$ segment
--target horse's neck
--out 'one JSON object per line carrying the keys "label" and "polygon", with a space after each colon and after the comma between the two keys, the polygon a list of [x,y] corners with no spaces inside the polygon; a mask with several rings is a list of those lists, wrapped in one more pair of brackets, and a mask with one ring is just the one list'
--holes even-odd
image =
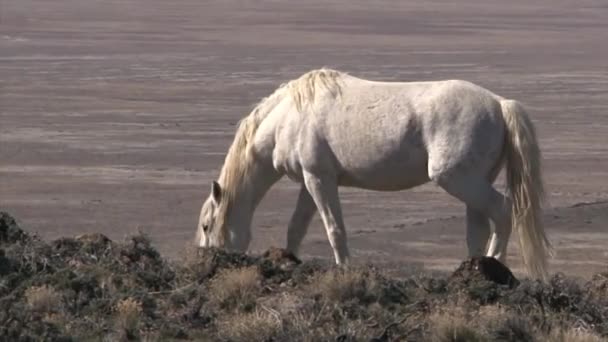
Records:
{"label": "horse's neck", "polygon": [[270,188],[273,185],[280,179],[280,175],[276,171],[270,162],[263,161],[258,159],[248,166],[248,172],[241,184],[234,197],[232,205],[233,208],[240,208],[246,212],[241,213],[248,216],[251,216],[264,196]]}
{"label": "horse's neck", "polygon": [[250,180],[250,192],[252,203],[252,210],[256,210],[255,209],[263,198],[269,189],[279,180],[280,176],[271,164],[261,164],[261,163],[253,168],[252,174]]}

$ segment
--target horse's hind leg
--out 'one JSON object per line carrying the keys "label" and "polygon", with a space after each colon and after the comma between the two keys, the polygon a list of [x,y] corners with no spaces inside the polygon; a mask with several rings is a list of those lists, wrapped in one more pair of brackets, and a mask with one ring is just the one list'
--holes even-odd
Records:
{"label": "horse's hind leg", "polygon": [[[467,205],[466,213],[467,227],[467,243],[469,252],[469,256],[492,256],[496,253],[494,251],[496,248],[496,233],[492,231],[489,218],[484,212],[477,210],[472,207]],[[494,182],[500,171],[502,165],[499,163],[490,174],[489,180],[491,185]]]}
{"label": "horse's hind leg", "polygon": [[[502,226],[495,225],[494,231],[491,235],[486,255],[491,257],[495,257],[505,264],[507,251],[506,251],[508,242],[512,231],[510,207],[511,209],[511,202],[509,198],[503,195],[503,207],[506,213],[503,213],[508,223]],[[502,165],[498,165],[493,171],[490,179],[493,184],[500,171]]]}
{"label": "horse's hind leg", "polygon": [[304,185],[302,185],[298,198],[295,210],[288,225],[287,244],[287,250],[291,252],[296,256],[302,241],[307,232],[310,222],[316,211],[316,207],[314,202],[308,191]]}
{"label": "horse's hind leg", "polygon": [[467,245],[470,257],[477,256],[482,256],[486,255],[488,243],[490,238],[491,230],[489,218],[485,214],[484,212],[477,210],[468,205],[467,204],[466,212],[467,234]]}
{"label": "horse's hind leg", "polygon": [[337,264],[344,264],[348,262],[349,256],[345,226],[343,221],[340,203],[338,193],[338,188],[336,180],[329,176],[318,176],[307,171],[303,171],[304,183],[316,205],[327,232],[328,238],[334,253]]}
{"label": "horse's hind leg", "polygon": [[[506,251],[511,232],[510,211],[510,201],[504,196],[492,187],[491,183],[484,177],[471,174],[467,174],[455,172],[454,173],[430,175],[430,178],[450,194],[464,202],[468,207],[488,217],[494,222],[495,228],[494,235],[487,254],[496,258],[504,263],[506,256]],[[472,255],[474,251],[468,251]],[[484,240],[480,238],[478,241]]]}
{"label": "horse's hind leg", "polygon": [[499,223],[495,223],[495,230],[490,241],[487,253],[487,255],[495,258],[499,260],[503,263],[506,263],[507,247],[512,230],[511,219],[511,200],[508,198],[503,196],[501,203],[498,204],[503,212],[499,213],[500,219]]}
{"label": "horse's hind leg", "polygon": [[513,228],[511,226],[511,200],[501,194],[497,191],[501,198],[492,203],[492,212],[495,213],[491,217],[494,222],[494,232],[488,248],[488,252],[486,255],[497,259],[504,264],[507,262],[507,249]]}

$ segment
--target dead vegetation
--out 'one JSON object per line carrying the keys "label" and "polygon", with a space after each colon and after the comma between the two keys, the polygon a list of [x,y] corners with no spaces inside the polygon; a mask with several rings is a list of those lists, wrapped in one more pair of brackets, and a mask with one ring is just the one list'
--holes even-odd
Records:
{"label": "dead vegetation", "polygon": [[369,274],[366,270],[356,269],[334,269],[320,274],[313,278],[309,287],[309,292],[318,296],[328,302],[344,302],[355,299],[363,303],[372,302],[380,297],[380,293],[381,289],[373,274]]}
{"label": "dead vegetation", "polygon": [[586,282],[555,273],[548,283],[516,279],[500,264],[486,258],[467,260],[449,277],[417,275],[396,279],[371,266],[338,267],[319,261],[301,262],[283,250],[271,249],[262,256],[252,256],[211,249],[192,249],[182,261],[170,262],[162,258],[143,234],[132,236],[121,242],[114,242],[99,234],[59,239],[48,243],[22,231],[8,214],[0,213],[0,340],[19,341],[48,341],[113,340],[169,341],[184,340],[211,341],[482,341],[599,341],[608,339],[608,270]]}
{"label": "dead vegetation", "polygon": [[220,320],[217,325],[218,337],[223,340],[236,341],[267,341],[281,334],[282,322],[280,318],[268,312],[257,310],[256,311],[247,313],[237,313]]}
{"label": "dead vegetation", "polygon": [[138,336],[140,316],[142,312],[142,304],[134,298],[128,298],[119,301],[115,306],[115,311],[116,323],[118,331],[124,334],[124,339],[133,339]]}
{"label": "dead vegetation", "polygon": [[31,310],[35,312],[46,313],[50,313],[54,311],[61,311],[61,295],[56,291],[52,288],[45,285],[40,286],[34,286],[26,289],[24,294],[26,302]]}
{"label": "dead vegetation", "polygon": [[251,266],[242,268],[230,269],[221,270],[210,282],[207,295],[211,303],[216,303],[221,309],[228,309],[239,308],[245,311],[251,311],[255,306],[255,302],[261,292],[261,277],[256,267]]}

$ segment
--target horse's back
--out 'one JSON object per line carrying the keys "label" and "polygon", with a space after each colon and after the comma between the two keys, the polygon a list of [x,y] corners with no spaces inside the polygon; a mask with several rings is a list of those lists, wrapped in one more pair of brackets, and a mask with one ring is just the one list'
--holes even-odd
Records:
{"label": "horse's back", "polygon": [[379,190],[399,190],[416,186],[429,181],[428,161],[440,159],[457,164],[460,160],[482,155],[484,159],[493,159],[502,147],[503,124],[500,120],[500,109],[497,97],[490,92],[469,82],[456,80],[429,82],[380,82],[368,81],[344,75],[339,98],[321,96],[315,106],[316,110],[301,112],[285,103],[278,107],[277,120],[281,122],[275,132],[274,163],[276,167],[297,178],[302,168],[317,172],[334,173],[343,185]]}
{"label": "horse's back", "polygon": [[[355,80],[346,83],[341,101],[328,112],[319,114],[325,116],[318,119],[328,145],[329,151],[335,159],[345,184],[383,190],[397,190],[413,187],[428,181],[429,173],[427,167],[429,159],[440,158],[446,162],[459,163],[461,159],[471,158],[486,154],[494,156],[501,153],[503,126],[498,102],[492,93],[469,82],[455,80],[432,82],[400,83],[363,82]],[[494,158],[485,158],[493,160],[483,163],[483,167],[494,163]]]}

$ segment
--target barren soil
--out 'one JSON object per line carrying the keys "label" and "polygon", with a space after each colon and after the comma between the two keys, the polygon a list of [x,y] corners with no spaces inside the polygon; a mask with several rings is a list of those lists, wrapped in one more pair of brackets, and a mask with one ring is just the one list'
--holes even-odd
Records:
{"label": "barren soil", "polygon": [[[558,253],[552,261],[552,271],[587,277],[602,270],[608,262],[608,49],[608,7],[603,0],[575,1],[433,1],[415,2],[387,1],[371,4],[366,1],[171,1],[149,0],[100,1],[64,0],[4,0],[0,2],[0,207],[19,218],[22,225],[48,239],[96,231],[118,239],[139,229],[146,231],[164,254],[176,256],[193,237],[201,203],[233,137],[235,123],[281,83],[315,67],[330,66],[368,79],[409,81],[463,78],[525,103],[537,125],[545,161],[545,173],[550,203],[546,216],[547,230]],[[395,270],[413,263],[429,269],[453,270],[465,256],[463,205],[430,184],[402,193],[381,193],[342,188],[341,194],[351,249],[356,261],[388,264]],[[298,186],[284,179],[271,190],[255,215],[253,251],[284,245],[286,226],[292,211]],[[331,255],[320,221],[315,219],[302,249],[304,257]],[[512,240],[509,263],[520,272],[516,239]]]}

